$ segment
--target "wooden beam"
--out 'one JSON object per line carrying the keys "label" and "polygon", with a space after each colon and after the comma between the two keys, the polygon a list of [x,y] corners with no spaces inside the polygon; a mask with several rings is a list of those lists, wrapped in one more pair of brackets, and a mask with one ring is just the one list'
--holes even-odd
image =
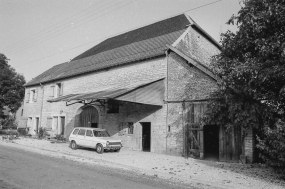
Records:
{"label": "wooden beam", "polygon": [[168,48],[177,54],[181,57],[186,60],[193,65],[209,76],[215,80],[218,81],[220,80],[220,78],[212,73],[212,72],[203,66],[202,64],[186,55],[185,54],[174,47],[169,45],[166,45]]}

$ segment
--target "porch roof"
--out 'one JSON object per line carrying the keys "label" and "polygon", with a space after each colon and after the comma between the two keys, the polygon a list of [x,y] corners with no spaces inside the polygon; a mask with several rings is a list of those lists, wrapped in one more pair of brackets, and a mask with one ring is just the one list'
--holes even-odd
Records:
{"label": "porch roof", "polygon": [[63,101],[67,102],[74,101],[80,101],[83,103],[99,100],[107,100],[111,99],[121,101],[125,101],[139,103],[143,104],[158,105],[160,106],[163,105],[164,93],[164,78],[160,78],[160,79],[144,81],[130,85],[113,87],[106,89],[99,89],[95,91],[87,93],[74,94],[70,94],[52,99],[46,101],[51,102],[58,102]]}

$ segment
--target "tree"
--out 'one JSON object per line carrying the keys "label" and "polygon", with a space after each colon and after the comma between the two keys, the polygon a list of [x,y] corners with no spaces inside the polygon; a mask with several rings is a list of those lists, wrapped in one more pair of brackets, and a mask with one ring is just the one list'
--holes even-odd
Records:
{"label": "tree", "polygon": [[23,76],[15,72],[15,70],[8,64],[8,60],[6,56],[5,55],[0,53],[0,117],[3,117],[3,107],[7,106],[13,114],[14,113],[15,113],[21,105],[22,100],[23,101],[25,90],[24,88],[25,80]]}
{"label": "tree", "polygon": [[[212,69],[222,79],[218,84],[219,89],[211,95],[215,99],[209,103],[208,118],[209,122],[229,127],[234,126],[260,128],[264,132],[260,136],[260,143],[258,147],[266,154],[270,153],[270,149],[277,151],[275,159],[279,162],[278,166],[285,165],[285,144],[277,138],[285,137],[284,132],[276,132],[280,127],[285,129],[284,123],[285,93],[285,0],[243,0],[241,9],[238,14],[231,17],[228,24],[235,24],[239,30],[235,33],[228,31],[221,36],[222,52],[213,58]],[[275,138],[280,145],[270,145],[274,137],[268,135],[268,131],[274,131],[276,137]],[[266,162],[274,164],[271,157],[264,155]]]}

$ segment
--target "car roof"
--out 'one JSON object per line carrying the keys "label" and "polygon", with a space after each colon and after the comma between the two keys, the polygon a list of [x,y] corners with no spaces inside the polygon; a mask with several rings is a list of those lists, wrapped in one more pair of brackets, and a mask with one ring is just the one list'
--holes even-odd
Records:
{"label": "car roof", "polygon": [[106,129],[98,128],[82,127],[76,127],[73,129],[88,129],[98,131],[106,131]]}

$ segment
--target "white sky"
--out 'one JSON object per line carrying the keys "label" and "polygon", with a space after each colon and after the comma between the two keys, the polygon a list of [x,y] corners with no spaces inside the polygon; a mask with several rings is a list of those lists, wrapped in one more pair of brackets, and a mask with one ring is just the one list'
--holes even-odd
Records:
{"label": "white sky", "polygon": [[[23,74],[27,81],[28,81],[55,65],[68,61],[78,55],[99,43],[101,41],[114,35],[158,21],[185,12],[218,42],[220,41],[220,33],[224,32],[228,29],[234,30],[234,27],[230,28],[225,24],[232,15],[237,13],[240,8],[239,0],[131,0],[0,0],[0,24],[1,28],[0,37],[0,53],[4,54],[10,59],[9,64],[19,73]],[[203,7],[199,7],[210,3],[214,3]]]}

